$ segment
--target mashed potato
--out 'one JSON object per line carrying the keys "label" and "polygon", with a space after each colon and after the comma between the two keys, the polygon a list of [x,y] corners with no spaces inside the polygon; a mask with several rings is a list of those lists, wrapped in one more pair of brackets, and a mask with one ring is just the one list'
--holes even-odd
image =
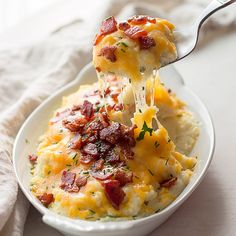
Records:
{"label": "mashed potato", "polygon": [[[157,75],[157,68],[166,63],[176,58],[176,50],[172,36],[173,25],[166,21],[145,16],[136,16],[118,25],[112,16],[103,22],[100,33],[96,38],[94,50],[94,63],[100,78],[99,82],[89,85],[80,86],[79,90],[75,93],[63,98],[62,106],[54,114],[49,122],[47,131],[40,139],[36,154],[31,154],[29,158],[32,164],[31,190],[41,203],[56,213],[70,217],[89,220],[134,219],[147,216],[160,211],[173,202],[189,182],[197,162],[196,157],[187,156],[193,148],[199,134],[197,123],[191,112],[187,110],[184,103],[177,98],[175,94],[166,89]],[[150,76],[155,69],[155,78]],[[132,81],[127,83],[127,78]]]}
{"label": "mashed potato", "polygon": [[[163,98],[156,97],[154,102],[160,106],[158,117],[161,117],[170,129],[171,136],[160,122],[158,131],[153,131],[152,136],[147,131],[143,140],[137,141],[142,130],[144,119],[148,127],[151,126],[148,117],[152,117],[148,114],[136,114],[133,120],[137,127],[134,131],[134,137],[136,144],[132,149],[134,153],[133,159],[126,158],[120,152],[120,160],[125,162],[124,166],[120,167],[114,166],[108,162],[104,162],[104,170],[114,172],[121,168],[126,173],[132,173],[132,181],[128,183],[122,188],[125,196],[118,209],[115,209],[104,191],[103,180],[95,179],[91,174],[93,171],[92,166],[94,162],[86,164],[80,162],[81,156],[81,150],[69,148],[69,144],[77,132],[72,132],[63,125],[63,121],[70,116],[67,112],[73,110],[75,106],[82,105],[85,98],[93,104],[95,104],[101,99],[98,95],[94,95],[98,87],[98,83],[91,85],[81,86],[77,92],[63,99],[62,107],[55,112],[53,117],[49,122],[49,127],[46,133],[40,138],[40,142],[36,154],[38,158],[35,163],[32,171],[31,190],[49,209],[60,214],[75,218],[95,220],[100,219],[106,220],[116,218],[134,218],[147,216],[161,210],[171,203],[185,187],[188,183],[193,173],[193,169],[197,161],[195,157],[188,157],[176,151],[176,149],[188,153],[196,141],[199,132],[196,121],[191,113],[187,111],[183,103],[173,94],[168,93],[165,87],[160,84],[157,85],[158,93]],[[69,173],[75,173],[77,178],[82,176],[86,176],[86,185],[74,190],[62,188],[62,176],[65,171]],[[53,195],[53,201],[49,204],[45,203],[48,197],[45,193]],[[110,110],[110,117],[114,116],[121,111]],[[102,106],[101,102],[97,105],[93,105],[95,110]],[[114,85],[110,94],[115,94],[116,88]],[[117,105],[116,101],[111,99],[111,106]],[[177,148],[172,140],[172,139],[177,139]],[[146,112],[157,112],[154,108]],[[43,195],[46,200],[42,199]]]}

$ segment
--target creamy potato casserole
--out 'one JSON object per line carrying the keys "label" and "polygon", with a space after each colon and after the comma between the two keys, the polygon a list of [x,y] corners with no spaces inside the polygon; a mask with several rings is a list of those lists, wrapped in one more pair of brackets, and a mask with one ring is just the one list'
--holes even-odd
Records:
{"label": "creamy potato casserole", "polygon": [[110,17],[103,21],[100,31],[94,41],[93,60],[98,76],[98,82],[93,84],[80,86],[77,92],[63,98],[61,107],[56,110],[49,121],[47,130],[40,138],[37,150],[28,156],[32,165],[31,191],[45,207],[59,214],[73,218],[94,220],[134,219],[151,215],[162,210],[176,199],[189,182],[198,159],[193,156],[188,156],[195,144],[199,134],[198,124],[192,113],[187,109],[185,103],[177,98],[175,94],[162,83],[158,74],[158,69],[163,65],[174,60],[177,56],[173,35],[174,26],[166,20],[144,16],[134,16],[125,22],[117,23],[114,17]]}

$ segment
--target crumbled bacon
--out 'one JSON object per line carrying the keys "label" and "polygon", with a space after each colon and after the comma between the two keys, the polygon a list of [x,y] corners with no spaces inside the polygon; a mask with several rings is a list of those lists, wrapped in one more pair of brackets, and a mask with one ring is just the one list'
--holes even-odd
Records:
{"label": "crumbled bacon", "polygon": [[109,179],[113,176],[113,173],[112,172],[108,172],[104,173],[103,171],[94,171],[96,172],[91,172],[92,177],[93,177],[98,180],[102,180],[103,181]]}
{"label": "crumbled bacon", "polygon": [[110,62],[115,62],[117,59],[115,53],[115,52],[117,48],[116,46],[104,46],[100,51],[98,55],[99,56],[104,56],[106,59],[112,61]]}
{"label": "crumbled bacon", "polygon": [[112,150],[108,152],[106,156],[106,161],[110,163],[110,164],[114,164],[120,162],[120,158],[118,153],[117,153],[113,150]]}
{"label": "crumbled bacon", "polygon": [[44,195],[38,196],[39,201],[46,207],[48,207],[54,200],[53,194],[49,193],[49,194],[47,193],[42,194]]}
{"label": "crumbled bacon", "polygon": [[73,116],[69,116],[69,117],[63,120],[62,122],[63,126],[70,130],[72,132],[76,132],[80,130],[86,125],[87,121],[85,118],[81,117]]}
{"label": "crumbled bacon", "polygon": [[76,186],[80,188],[86,185],[87,183],[87,177],[83,176],[79,176],[76,180],[75,182]]}
{"label": "crumbled bacon", "polygon": [[81,108],[81,114],[85,116],[86,119],[88,119],[92,117],[94,113],[93,106],[94,105],[90,102],[86,100],[85,100]]}
{"label": "crumbled bacon", "polygon": [[28,158],[31,164],[34,165],[36,162],[38,158],[38,156],[34,154],[30,154],[29,156],[28,154]]}
{"label": "crumbled bacon", "polygon": [[79,111],[81,109],[81,105],[73,105],[72,110],[73,111]]}
{"label": "crumbled bacon", "polygon": [[96,34],[93,45],[96,46],[99,42],[100,44],[100,42],[103,38],[105,35],[101,33],[97,34]]}
{"label": "crumbled bacon", "polygon": [[143,50],[150,49],[148,48],[154,47],[156,46],[156,42],[155,41],[152,37],[147,36],[143,36],[139,38],[140,49]]}
{"label": "crumbled bacon", "polygon": [[128,19],[128,22],[134,25],[139,25],[146,24],[148,22],[152,23],[156,23],[156,19],[148,16],[142,15],[136,15]]}
{"label": "crumbled bacon", "polygon": [[120,123],[116,122],[115,122],[109,126],[108,127],[101,130],[100,133],[100,138],[103,140],[105,140],[110,143],[115,144],[116,144],[121,136],[121,132],[120,127],[121,127]]}
{"label": "crumbled bacon", "polygon": [[147,16],[141,15],[136,15],[128,19],[128,22],[134,25],[139,25],[146,24],[147,22]]}
{"label": "crumbled bacon", "polygon": [[133,26],[135,27],[132,27],[128,29],[124,32],[129,38],[133,39],[137,39],[141,37],[142,36],[147,36],[147,31],[144,30],[137,26]]}
{"label": "crumbled bacon", "polygon": [[104,165],[104,161],[105,163],[104,159],[100,158],[100,159],[94,162],[92,166],[92,170],[94,171],[98,171],[103,169]]}
{"label": "crumbled bacon", "polygon": [[126,142],[124,143],[127,143],[130,147],[134,147],[136,143],[134,137],[134,129],[138,127],[135,125],[133,125],[130,127],[122,125],[121,126],[121,132],[122,140]]}
{"label": "crumbled bacon", "polygon": [[52,124],[56,123],[62,120],[68,116],[69,116],[71,112],[72,111],[68,108],[64,110],[56,113],[56,116],[51,119],[50,122]]}
{"label": "crumbled bacon", "polygon": [[114,17],[112,16],[108,18],[103,21],[101,26],[100,30],[103,35],[106,35],[114,32],[117,31],[117,23]]}
{"label": "crumbled bacon", "polygon": [[164,187],[169,188],[175,185],[176,181],[177,181],[177,177],[172,177],[172,178],[165,181],[161,183],[161,187]]}
{"label": "crumbled bacon", "polygon": [[99,67],[94,68],[97,70],[95,71],[101,72],[101,68]]}
{"label": "crumbled bacon", "polygon": [[133,174],[132,172],[127,172],[123,170],[118,169],[115,173],[114,175],[114,179],[119,181],[121,187],[127,185],[125,184],[130,183],[132,182]]}
{"label": "crumbled bacon", "polygon": [[66,191],[67,191],[73,188],[73,186],[76,176],[76,174],[72,172],[68,171],[63,171],[61,179],[61,183],[60,187]]}
{"label": "crumbled bacon", "polygon": [[130,28],[130,25],[126,22],[123,22],[119,23],[118,27],[119,29],[124,31]]}
{"label": "crumbled bacon", "polygon": [[111,150],[112,146],[111,144],[104,141],[100,141],[96,143],[97,147],[97,148],[99,152],[100,157],[104,158],[109,151]]}
{"label": "crumbled bacon", "polygon": [[108,113],[102,112],[100,113],[98,113],[98,117],[101,122],[103,126],[104,127],[108,127],[109,125],[109,120],[107,114]]}
{"label": "crumbled bacon", "polygon": [[99,154],[98,152],[98,148],[97,148],[96,144],[92,143],[90,143],[86,144],[84,147],[83,145],[82,152],[85,153],[87,155],[91,155],[91,156],[96,158]]}
{"label": "crumbled bacon", "polygon": [[82,145],[82,138],[80,134],[78,132],[70,141],[68,147],[72,149],[80,149]]}
{"label": "crumbled bacon", "polygon": [[94,157],[90,155],[83,154],[80,156],[80,160],[79,160],[81,164],[87,164],[91,163],[94,159]]}
{"label": "crumbled bacon", "polygon": [[111,203],[113,207],[117,210],[119,210],[119,207],[122,202],[123,202],[125,195],[125,194],[120,185],[119,181],[115,180],[107,180],[103,182],[104,190],[105,190],[105,194],[107,198]]}

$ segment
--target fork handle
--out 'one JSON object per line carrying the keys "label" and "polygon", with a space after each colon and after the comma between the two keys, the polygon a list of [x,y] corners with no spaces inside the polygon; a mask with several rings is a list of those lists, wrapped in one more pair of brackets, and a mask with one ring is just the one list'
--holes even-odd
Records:
{"label": "fork handle", "polygon": [[200,26],[199,28],[200,28],[204,21],[214,13],[219,10],[231,4],[236,2],[236,0],[213,0],[203,11],[201,14],[197,19],[195,23],[196,24]]}

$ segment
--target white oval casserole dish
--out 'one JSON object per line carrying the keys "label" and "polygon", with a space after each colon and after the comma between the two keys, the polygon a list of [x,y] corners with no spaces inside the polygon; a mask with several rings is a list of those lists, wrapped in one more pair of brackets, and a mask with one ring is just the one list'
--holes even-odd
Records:
{"label": "white oval casserole dish", "polygon": [[[111,235],[116,236],[120,235],[139,236],[148,234],[162,223],[187,199],[202,180],[209,166],[213,156],[215,140],[213,125],[209,114],[205,106],[195,94],[186,87],[181,77],[177,72],[172,65],[166,67],[161,70],[161,78],[165,85],[177,94],[178,97],[186,101],[189,110],[193,112],[195,116],[200,123],[200,136],[191,154],[199,156],[199,161],[194,174],[190,182],[177,199],[166,208],[160,212],[145,218],[134,220],[107,222],[78,220],[72,219],[53,213],[41,204],[35,196],[31,193],[29,188],[30,174],[30,164],[28,160],[28,154],[35,152],[37,145],[39,136],[43,134],[47,127],[48,121],[54,110],[60,106],[62,97],[70,94],[76,91],[80,85],[95,82],[97,77],[94,69],[91,63],[82,69],[78,76],[74,81],[51,96],[46,100],[30,115],[21,128],[16,138],[13,151],[13,160],[16,176],[20,186],[25,195],[34,207],[38,209],[43,216],[43,221],[47,224],[55,228],[65,235],[72,236],[78,235],[101,236]],[[26,144],[25,140],[30,140]]]}

